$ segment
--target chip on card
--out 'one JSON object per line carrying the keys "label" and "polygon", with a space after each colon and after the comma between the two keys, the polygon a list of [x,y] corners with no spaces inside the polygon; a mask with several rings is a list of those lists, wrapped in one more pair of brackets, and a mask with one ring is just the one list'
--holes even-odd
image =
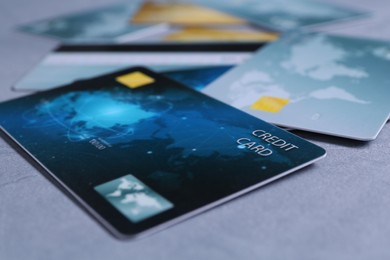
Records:
{"label": "chip on card", "polygon": [[116,80],[122,84],[130,88],[137,88],[153,83],[155,80],[149,76],[144,74],[144,73],[136,71],[122,76],[117,77]]}
{"label": "chip on card", "polygon": [[271,112],[276,113],[280,111],[289,101],[288,99],[281,98],[268,96],[264,96],[262,97],[254,103],[251,106],[252,109],[259,110],[267,112]]}

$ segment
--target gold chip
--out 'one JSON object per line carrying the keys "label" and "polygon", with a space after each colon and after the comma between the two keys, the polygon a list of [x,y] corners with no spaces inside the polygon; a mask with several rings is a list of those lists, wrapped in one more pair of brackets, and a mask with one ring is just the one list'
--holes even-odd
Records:
{"label": "gold chip", "polygon": [[289,99],[275,97],[269,96],[263,96],[254,103],[251,105],[251,109],[264,111],[267,112],[271,112],[276,113],[280,111],[284,106],[288,104],[289,100]]}
{"label": "gold chip", "polygon": [[137,71],[128,74],[117,77],[116,78],[117,81],[126,86],[133,89],[136,88],[144,86],[152,83],[156,80],[147,75],[141,72]]}

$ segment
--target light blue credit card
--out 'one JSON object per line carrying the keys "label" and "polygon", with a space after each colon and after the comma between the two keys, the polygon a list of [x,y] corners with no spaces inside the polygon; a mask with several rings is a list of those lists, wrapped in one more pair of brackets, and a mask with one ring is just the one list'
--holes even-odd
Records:
{"label": "light blue credit card", "polygon": [[325,2],[310,0],[229,0],[223,1],[211,0],[192,0],[194,1],[241,18],[261,26],[275,30],[282,31],[290,30],[299,28],[309,26],[358,17],[366,14],[366,12]]}
{"label": "light blue credit card", "polygon": [[155,33],[168,30],[168,26],[163,24],[147,25],[134,25],[129,22],[131,17],[138,9],[141,3],[141,0],[134,0],[129,3],[119,3],[99,8],[52,18],[23,25],[18,28],[21,30],[29,33],[54,38],[63,42],[72,43],[83,43],[87,42],[100,43],[123,43],[151,35]]}
{"label": "light blue credit card", "polygon": [[262,119],[281,126],[359,140],[371,140],[375,139],[389,117],[390,107],[390,79],[388,75],[390,66],[390,42],[334,36],[325,34],[294,32],[286,35],[280,40],[259,51],[250,59],[230,71],[203,89],[205,93],[224,102]]}

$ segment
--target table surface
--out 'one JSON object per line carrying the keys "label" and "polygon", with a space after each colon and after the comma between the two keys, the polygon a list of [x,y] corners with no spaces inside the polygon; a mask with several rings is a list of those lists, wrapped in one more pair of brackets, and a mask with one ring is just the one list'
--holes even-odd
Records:
{"label": "table surface", "polygon": [[[36,169],[7,142],[0,137],[0,259],[163,259],[376,259],[389,259],[390,225],[390,123],[387,123],[377,139],[370,142],[359,142],[308,133],[299,134],[325,148],[329,156],[319,162],[278,181],[177,225],[139,240],[120,241],[113,237]],[[11,91],[11,86],[45,57],[59,42],[15,31],[14,26],[62,14],[112,3],[108,0],[73,0],[61,1],[39,0],[2,0],[0,4],[0,101],[26,94]],[[343,34],[384,39],[390,39],[390,0],[331,0],[339,3],[373,11],[371,16],[363,19],[330,25],[321,28]]]}

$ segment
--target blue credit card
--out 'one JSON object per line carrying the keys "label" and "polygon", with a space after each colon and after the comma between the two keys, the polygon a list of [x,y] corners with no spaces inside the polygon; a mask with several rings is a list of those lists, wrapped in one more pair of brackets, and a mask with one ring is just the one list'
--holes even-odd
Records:
{"label": "blue credit card", "polygon": [[318,160],[325,156],[325,150],[318,146],[194,90],[146,69],[137,67],[129,69],[6,102],[0,104],[0,124],[3,130],[38,162],[62,185],[91,212],[118,236],[131,236],[162,225],[170,224],[233,198],[261,186]]}

